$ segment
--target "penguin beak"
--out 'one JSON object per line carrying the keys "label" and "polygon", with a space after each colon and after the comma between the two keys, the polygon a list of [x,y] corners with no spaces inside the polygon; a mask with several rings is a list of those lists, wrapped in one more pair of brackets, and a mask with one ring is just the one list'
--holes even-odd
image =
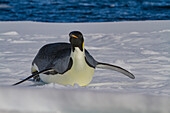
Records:
{"label": "penguin beak", "polygon": [[78,37],[74,35],[70,35],[73,36],[71,37],[78,38]]}

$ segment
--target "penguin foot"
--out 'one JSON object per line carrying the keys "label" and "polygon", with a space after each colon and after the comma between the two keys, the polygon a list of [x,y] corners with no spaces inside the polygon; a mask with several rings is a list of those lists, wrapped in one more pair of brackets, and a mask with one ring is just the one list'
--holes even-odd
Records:
{"label": "penguin foot", "polygon": [[[39,82],[40,81],[40,77],[39,74],[33,77],[33,81]],[[33,72],[31,73],[34,74],[38,73],[38,71],[37,71]]]}

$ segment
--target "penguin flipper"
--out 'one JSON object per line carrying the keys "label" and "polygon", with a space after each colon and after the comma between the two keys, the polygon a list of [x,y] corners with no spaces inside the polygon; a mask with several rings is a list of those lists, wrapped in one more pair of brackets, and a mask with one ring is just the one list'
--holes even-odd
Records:
{"label": "penguin flipper", "polygon": [[33,74],[29,76],[23,80],[20,81],[12,85],[13,86],[20,84],[30,79],[31,78],[36,76],[40,74],[40,73],[44,73],[49,71],[50,70],[52,69],[45,69],[41,71]]}
{"label": "penguin flipper", "polygon": [[105,69],[110,69],[121,73],[127,76],[132,79],[135,79],[135,76],[133,74],[126,70],[118,66],[113,65],[105,63],[98,62],[97,66],[95,67]]}

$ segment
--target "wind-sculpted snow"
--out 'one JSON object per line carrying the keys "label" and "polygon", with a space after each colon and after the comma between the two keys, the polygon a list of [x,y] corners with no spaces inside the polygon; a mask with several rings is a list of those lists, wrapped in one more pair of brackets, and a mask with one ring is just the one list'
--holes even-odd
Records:
{"label": "wind-sculpted snow", "polygon": [[[98,113],[106,111],[110,112],[114,110],[118,112],[118,113],[126,111],[126,113],[130,112],[135,113],[146,112],[150,113],[155,112],[168,113],[170,110],[168,105],[170,101],[170,50],[170,21],[148,21],[144,22],[133,22],[111,23],[81,23],[77,24],[69,23],[64,24],[51,23],[19,22],[0,22],[0,99],[0,112],[14,113],[23,112],[49,112],[49,113],[53,112],[57,113],[78,112],[87,113],[93,111]],[[97,69],[94,74],[93,79],[89,86],[83,87],[76,85],[74,87],[70,86],[63,86],[56,84],[47,84],[34,82],[31,80],[25,82],[13,88],[11,85],[25,78],[30,75],[30,69],[32,61],[39,49],[39,48],[48,43],[61,42],[68,42],[68,33],[74,30],[79,30],[85,35],[85,48],[99,61],[106,62],[123,67],[131,72],[135,75],[136,79],[132,80],[121,74],[113,71]],[[65,109],[65,105],[70,107]]]}
{"label": "wind-sculpted snow", "polygon": [[170,98],[166,97],[156,96],[151,95],[127,94],[129,93],[124,94],[102,91],[95,91],[79,88],[81,89],[75,89],[71,88],[67,89],[56,89],[52,87],[55,85],[50,84],[51,89],[46,87],[42,88],[33,88],[27,87],[25,91],[23,88],[11,88],[1,87],[0,90],[4,92],[0,92],[0,100],[1,98],[0,107],[0,112],[3,113],[169,113],[170,109],[169,106],[170,102]]}

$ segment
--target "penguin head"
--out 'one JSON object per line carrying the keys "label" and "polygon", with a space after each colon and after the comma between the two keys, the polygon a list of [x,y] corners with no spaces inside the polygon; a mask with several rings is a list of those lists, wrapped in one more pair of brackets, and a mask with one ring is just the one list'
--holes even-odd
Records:
{"label": "penguin head", "polygon": [[82,52],[84,48],[84,39],[82,33],[78,31],[73,31],[72,32],[71,31],[69,35],[70,39],[70,42],[73,50],[74,52],[75,47],[78,47]]}

